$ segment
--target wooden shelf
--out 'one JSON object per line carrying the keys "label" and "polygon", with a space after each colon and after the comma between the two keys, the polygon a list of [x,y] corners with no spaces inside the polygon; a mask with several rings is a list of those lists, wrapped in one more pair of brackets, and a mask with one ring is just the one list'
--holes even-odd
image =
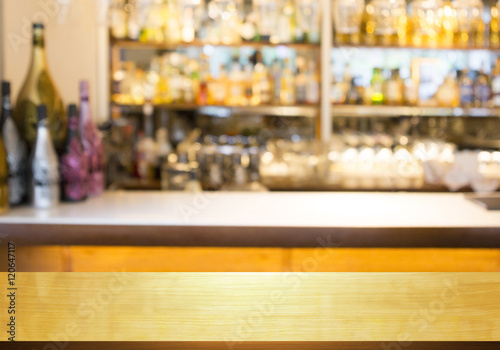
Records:
{"label": "wooden shelf", "polygon": [[[315,118],[319,112],[318,106],[251,106],[244,106],[240,107],[236,106],[201,106],[189,104],[157,104],[154,108],[182,111],[195,111],[200,114],[218,117],[228,117],[235,114],[244,115],[265,115],[285,117],[300,117]],[[140,113],[142,110],[142,105],[117,105],[122,108],[122,109],[131,113]]]}
{"label": "wooden shelf", "polygon": [[394,117],[407,116],[430,117],[458,117],[462,116],[467,117],[500,117],[500,108],[456,108],[434,107],[422,107],[400,106],[377,106],[355,105],[334,105],[332,108],[332,116],[337,117]]}
{"label": "wooden shelf", "polygon": [[180,48],[197,47],[202,47],[208,45],[216,47],[251,47],[256,49],[260,49],[264,47],[273,47],[284,46],[292,49],[301,50],[320,50],[320,44],[300,43],[282,43],[278,44],[259,42],[243,42],[235,44],[215,44],[199,41],[199,40],[188,43],[183,42],[179,43],[151,43],[127,40],[117,40],[111,39],[111,45],[117,48],[124,49],[143,49],[166,50],[175,50]]}
{"label": "wooden shelf", "polygon": [[406,45],[380,45],[358,44],[334,44],[333,49],[340,49],[344,48],[357,49],[402,49],[409,50],[407,49],[416,50],[439,50],[462,51],[479,51],[483,50],[500,53],[500,48],[494,48],[487,46],[482,47],[466,46],[428,46]]}

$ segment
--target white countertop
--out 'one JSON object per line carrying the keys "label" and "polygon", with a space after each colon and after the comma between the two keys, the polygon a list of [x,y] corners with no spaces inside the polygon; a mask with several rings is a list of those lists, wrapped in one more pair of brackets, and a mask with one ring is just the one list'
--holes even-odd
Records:
{"label": "white countertop", "polygon": [[127,225],[255,226],[306,227],[500,227],[500,211],[489,211],[469,201],[461,194],[425,193],[352,193],[339,192],[327,193],[323,192],[263,193],[211,193],[195,195],[170,192],[120,192],[106,193],[98,198],[93,198],[81,203],[63,203],[54,209],[46,210],[39,210],[29,207],[15,208],[0,218],[0,225],[5,223],[28,224]]}
{"label": "white countertop", "polygon": [[[100,231],[105,231],[109,228],[120,228],[121,236],[128,229],[138,231],[155,228],[154,236],[159,237],[158,227],[167,232],[164,236],[175,231],[177,235],[193,233],[196,228],[197,239],[203,233],[202,229],[220,230],[234,228],[247,232],[251,229],[267,228],[267,235],[278,234],[277,228],[284,230],[288,228],[288,232],[279,233],[281,240],[285,240],[285,233],[290,236],[299,229],[303,235],[317,228],[334,230],[344,238],[346,233],[363,231],[367,233],[391,230],[397,233],[410,230],[416,234],[432,230],[434,236],[446,229],[462,238],[464,232],[470,234],[480,230],[490,235],[497,233],[500,237],[500,211],[489,211],[467,200],[463,194],[429,193],[292,192],[262,193],[205,193],[196,195],[170,192],[119,192],[106,193],[100,197],[74,204],[64,203],[56,208],[48,210],[38,210],[28,207],[15,208],[0,218],[0,227],[7,231],[15,230],[17,235],[35,235],[40,229],[48,236],[61,224],[79,229],[81,235],[98,226]],[[272,239],[264,234],[264,230],[259,234],[266,239]],[[52,228],[43,230],[49,224]],[[469,243],[474,237],[467,237]]]}

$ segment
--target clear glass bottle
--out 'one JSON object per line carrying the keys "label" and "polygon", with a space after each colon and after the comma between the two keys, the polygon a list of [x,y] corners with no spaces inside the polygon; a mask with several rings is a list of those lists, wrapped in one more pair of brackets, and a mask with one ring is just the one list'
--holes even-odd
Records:
{"label": "clear glass bottle", "polygon": [[320,42],[321,15],[320,16],[321,6],[320,1],[314,0],[297,0],[296,2],[298,9],[296,12],[297,14],[297,27],[299,27],[304,34],[306,42],[316,44]]}
{"label": "clear glass bottle", "polygon": [[290,66],[290,60],[285,58],[285,64],[284,68],[282,72],[281,81],[281,86],[280,101],[282,105],[293,105],[296,103],[295,82],[295,77]]}
{"label": "clear glass bottle", "polygon": [[47,127],[47,108],[43,105],[37,106],[37,116],[39,120],[35,146],[32,153],[31,169],[32,173],[31,192],[32,203],[37,208],[44,209],[53,208],[58,204],[60,199],[59,168],[57,155],[55,151],[50,132]]}
{"label": "clear glass bottle", "polygon": [[8,166],[9,198],[10,205],[18,205],[23,203],[27,198],[27,182],[26,175],[28,156],[27,148],[25,143],[21,137],[19,131],[12,118],[11,103],[11,87],[9,82],[2,82],[1,117],[0,125],[1,127],[4,145],[7,155]]}
{"label": "clear glass bottle", "polygon": [[280,103],[280,99],[282,79],[282,66],[280,61],[276,59],[273,64],[271,68],[272,88],[272,103],[274,104],[278,104]]}
{"label": "clear glass bottle", "polygon": [[318,74],[314,60],[310,60],[308,64],[308,68],[306,80],[307,80],[306,97],[306,103],[311,105],[318,104],[320,100],[320,83]]}
{"label": "clear glass bottle", "polygon": [[67,124],[67,117],[65,111],[63,102],[50,74],[47,61],[45,49],[44,30],[44,25],[36,22],[33,26],[33,50],[31,64],[28,75],[18,96],[14,115],[14,119],[22,137],[27,141],[28,147],[33,148],[36,139],[37,125],[37,106],[42,104],[46,106],[47,110],[47,126],[50,130],[52,139],[58,152],[62,152],[66,140]]}
{"label": "clear glass bottle", "polygon": [[65,150],[61,156],[60,163],[61,187],[63,200],[70,202],[78,202],[87,199],[88,179],[88,168],[83,146],[79,130],[79,116],[76,104],[71,104],[68,109],[68,132]]}
{"label": "clear glass bottle", "polygon": [[290,0],[282,0],[282,4],[278,18],[277,25],[277,37],[279,43],[290,43],[294,42],[296,21],[295,18],[295,8],[293,2]]}

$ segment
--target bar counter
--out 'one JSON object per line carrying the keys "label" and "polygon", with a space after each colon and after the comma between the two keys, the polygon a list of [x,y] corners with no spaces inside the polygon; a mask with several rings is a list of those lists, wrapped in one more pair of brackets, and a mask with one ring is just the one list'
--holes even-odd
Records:
{"label": "bar counter", "polygon": [[19,244],[28,245],[65,245],[213,247],[277,247],[284,248],[305,247],[380,248],[500,248],[500,211],[488,211],[466,199],[463,194],[438,193],[354,193],[340,192],[324,193],[304,192],[284,193],[205,193],[194,195],[182,193],[116,191],[106,193],[101,197],[74,204],[65,203],[52,210],[38,210],[28,207],[15,208],[0,218],[0,233]]}

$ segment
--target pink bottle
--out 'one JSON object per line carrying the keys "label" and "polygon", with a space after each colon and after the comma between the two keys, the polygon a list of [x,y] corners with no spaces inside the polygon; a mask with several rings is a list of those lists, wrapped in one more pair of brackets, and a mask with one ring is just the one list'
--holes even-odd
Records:
{"label": "pink bottle", "polygon": [[91,197],[99,196],[104,191],[105,185],[105,180],[104,176],[105,164],[103,144],[98,130],[92,119],[89,102],[89,85],[88,81],[82,81],[80,84],[80,95],[81,99],[80,110],[80,133],[84,149],[84,153],[86,158],[89,172],[88,179],[88,196]]}

